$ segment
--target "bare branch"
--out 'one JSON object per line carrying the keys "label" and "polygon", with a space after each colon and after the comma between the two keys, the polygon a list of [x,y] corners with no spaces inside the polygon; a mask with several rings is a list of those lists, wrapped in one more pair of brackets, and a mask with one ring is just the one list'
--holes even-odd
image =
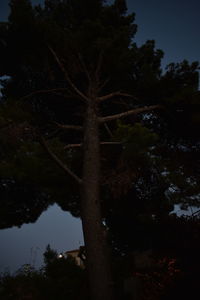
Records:
{"label": "bare branch", "polygon": [[[82,147],[82,144],[69,144],[65,146],[64,149],[78,148]],[[123,143],[119,142],[102,142],[99,144],[104,145],[119,145]]]}
{"label": "bare branch", "polygon": [[160,105],[153,105],[151,106],[147,106],[139,108],[138,108],[121,113],[105,117],[101,117],[99,118],[99,122],[102,123],[114,120],[121,118],[126,117],[130,115],[135,115],[141,113],[150,111],[158,109],[160,109],[163,107]]}
{"label": "bare branch", "polygon": [[123,93],[119,91],[118,91],[116,92],[115,92],[108,94],[104,96],[98,97],[98,101],[101,102],[112,98],[116,96],[119,96],[131,98],[135,99],[136,98],[132,95],[125,93]]}
{"label": "bare branch", "polygon": [[69,99],[73,99],[71,98],[75,99],[79,99],[80,101],[80,97],[76,94],[64,94],[53,92],[53,95],[64,98]]}
{"label": "bare branch", "polygon": [[91,77],[85,63],[80,53],[78,53],[78,57],[81,65],[83,69],[83,70],[85,73],[87,77],[89,82],[91,82]]}
{"label": "bare branch", "polygon": [[65,130],[76,130],[80,131],[84,129],[83,128],[82,126],[74,125],[66,125],[55,122],[54,122],[56,125],[58,127]]}
{"label": "bare branch", "polygon": [[98,90],[101,91],[107,84],[110,80],[110,78],[105,79],[103,82],[102,81],[99,85]]}
{"label": "bare branch", "polygon": [[39,90],[33,92],[29,94],[22,97],[21,100],[23,100],[31,97],[38,94],[45,94],[52,93],[60,91],[65,91],[69,89],[65,88],[55,88],[55,89]]}
{"label": "bare branch", "polygon": [[103,61],[103,56],[104,52],[102,49],[99,54],[99,56],[96,70],[95,71],[95,76],[96,80],[99,80],[99,76]]}
{"label": "bare branch", "polygon": [[110,129],[106,123],[104,123],[104,126],[108,134],[112,139],[113,135]]}
{"label": "bare branch", "polygon": [[104,145],[120,145],[123,143],[119,142],[102,142],[99,144]]}
{"label": "bare branch", "polygon": [[82,144],[69,144],[65,146],[64,145],[64,149],[78,148],[82,147]]}
{"label": "bare branch", "polygon": [[67,165],[63,163],[49,147],[46,142],[44,138],[42,137],[39,138],[40,143],[43,147],[45,150],[49,155],[53,161],[55,161],[58,166],[74,179],[80,184],[82,183],[82,179],[81,179],[73,172],[66,166]]}
{"label": "bare branch", "polygon": [[50,51],[55,59],[59,67],[63,73],[67,82],[68,82],[71,87],[83,100],[88,102],[88,99],[86,95],[80,91],[77,87],[72,81],[69,76],[68,72],[67,71],[63,65],[61,61],[58,57],[55,51],[49,46],[50,47],[48,47]]}

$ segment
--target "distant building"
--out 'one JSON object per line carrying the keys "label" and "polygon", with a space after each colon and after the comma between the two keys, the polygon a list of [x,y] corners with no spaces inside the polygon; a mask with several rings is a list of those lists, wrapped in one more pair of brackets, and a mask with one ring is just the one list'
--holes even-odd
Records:
{"label": "distant building", "polygon": [[78,249],[70,250],[71,251],[66,251],[64,254],[64,256],[71,257],[75,259],[75,263],[82,268],[86,267],[85,266],[85,258],[86,260],[85,252],[85,248],[86,247],[82,246]]}

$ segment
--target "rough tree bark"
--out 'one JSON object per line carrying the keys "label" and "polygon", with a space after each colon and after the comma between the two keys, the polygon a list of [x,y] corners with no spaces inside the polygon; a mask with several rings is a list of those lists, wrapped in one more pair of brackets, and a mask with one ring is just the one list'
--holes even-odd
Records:
{"label": "rough tree bark", "polygon": [[107,248],[106,238],[102,222],[101,212],[100,189],[100,154],[99,127],[96,103],[95,99],[91,99],[88,104],[85,120],[84,135],[84,155],[83,172],[82,195],[82,221],[86,250],[86,254],[89,259],[87,261],[87,267],[89,278],[91,296],[92,300],[109,300],[113,299],[113,287],[110,262],[109,257],[109,252]]}

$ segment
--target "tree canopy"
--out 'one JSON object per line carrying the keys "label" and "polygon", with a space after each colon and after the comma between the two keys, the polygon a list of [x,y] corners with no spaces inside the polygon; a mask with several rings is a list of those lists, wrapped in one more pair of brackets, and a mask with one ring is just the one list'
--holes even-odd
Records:
{"label": "tree canopy", "polygon": [[[46,0],[42,6],[33,7],[28,0],[18,1],[10,1],[11,12],[8,22],[0,24],[0,76],[8,76],[1,80],[2,90],[0,113],[0,132],[2,143],[0,153],[2,160],[0,167],[1,177],[1,204],[4,208],[4,217],[1,222],[2,228],[36,220],[42,210],[55,201],[63,208],[82,218],[88,256],[88,265],[91,270],[91,282],[96,279],[96,284],[92,285],[94,299],[109,299],[108,290],[96,295],[95,289],[99,291],[99,282],[112,285],[108,276],[108,268],[103,270],[106,254],[99,242],[105,240],[106,231],[102,223],[103,219],[112,229],[112,221],[120,217],[120,211],[129,218],[158,217],[171,212],[174,203],[199,205],[199,146],[200,106],[198,84],[198,72],[199,66],[197,62],[189,64],[186,60],[177,64],[171,63],[163,73],[161,69],[161,60],[164,54],[155,47],[155,43],[152,39],[139,47],[133,42],[137,30],[134,13],[128,15],[125,1],[116,1],[109,5],[107,1],[93,0],[82,1],[78,0]],[[28,202],[27,191],[34,191]],[[100,260],[96,271],[93,264]],[[16,207],[20,207],[20,214],[16,214]],[[20,197],[19,201],[12,195],[16,194]],[[33,201],[35,209],[31,209]]]}
{"label": "tree canopy", "polygon": [[[112,5],[99,1],[45,1],[44,6],[32,7],[30,1],[10,1],[11,13],[8,22],[1,24],[1,75],[9,76],[1,81],[3,87],[1,105],[1,138],[2,142],[1,153],[3,163],[1,165],[1,191],[2,199],[13,199],[13,188],[20,196],[20,201],[14,201],[19,207],[23,203],[21,213],[27,217],[14,221],[6,222],[8,216],[15,206],[4,200],[4,213],[2,217],[2,227],[22,224],[23,222],[35,220],[48,205],[56,201],[65,209],[70,210],[75,216],[80,215],[80,202],[76,187],[71,179],[62,176],[62,171],[51,162],[42,151],[37,138],[38,130],[48,138],[50,144],[62,160],[75,169],[80,176],[82,154],[81,149],[69,146],[82,143],[82,134],[81,129],[85,112],[82,94],[87,94],[89,87],[97,90],[100,103],[100,111],[103,116],[107,114],[119,114],[125,109],[133,109],[152,104],[158,104],[164,107],[158,114],[152,111],[143,115],[131,115],[121,122],[109,121],[101,129],[102,140],[108,143],[119,143],[119,145],[102,145],[102,155],[104,160],[102,181],[105,193],[105,209],[113,205],[111,199],[117,195],[120,204],[126,193],[139,200],[147,193],[151,205],[141,205],[148,209],[158,203],[158,211],[169,212],[175,203],[192,204],[198,205],[199,167],[199,142],[198,138],[199,118],[198,62],[190,64],[186,61],[170,64],[164,74],[161,70],[162,51],[155,49],[155,41],[148,41],[139,48],[134,42],[137,27],[134,22],[134,14],[127,15],[125,1],[115,1]],[[34,210],[30,210],[30,219],[25,213],[27,205],[32,208],[25,199],[27,187],[35,190],[34,194],[35,204],[42,196],[45,205],[33,216]],[[149,195],[148,185],[151,190],[157,189],[161,197]],[[55,59],[55,55],[65,67],[65,73]],[[76,134],[68,128],[77,126]],[[133,97],[126,97],[128,92]],[[163,210],[163,205],[169,209]],[[133,182],[137,183],[131,188]],[[151,213],[158,212],[154,209]],[[108,100],[104,97],[108,94]]]}

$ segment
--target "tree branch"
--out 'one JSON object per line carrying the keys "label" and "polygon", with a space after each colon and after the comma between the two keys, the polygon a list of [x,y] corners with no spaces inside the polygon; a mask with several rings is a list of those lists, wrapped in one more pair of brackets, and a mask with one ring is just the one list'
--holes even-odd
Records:
{"label": "tree branch", "polygon": [[131,95],[126,93],[123,93],[119,91],[116,91],[118,92],[114,92],[100,97],[98,97],[98,101],[101,102],[112,98],[116,96],[119,96],[131,98],[135,99],[136,98]]}
{"label": "tree branch", "polygon": [[[65,146],[64,145],[64,149],[78,148],[82,147],[82,146],[81,142],[80,144],[69,144]],[[102,142],[99,144],[104,145],[120,145],[123,143],[119,142]]]}
{"label": "tree branch", "polygon": [[99,91],[100,91],[107,85],[110,80],[110,78],[105,79],[102,83],[101,83],[99,87]]}
{"label": "tree branch", "polygon": [[47,153],[48,153],[52,160],[56,162],[56,164],[76,181],[80,184],[82,183],[82,179],[81,179],[73,172],[58,158],[55,153],[52,152],[52,151],[47,144],[44,138],[42,137],[39,138],[40,143],[43,147]]}
{"label": "tree branch", "polygon": [[84,71],[89,82],[91,82],[91,77],[89,72],[83,59],[80,53],[78,53],[78,58],[83,69],[83,71]]}
{"label": "tree branch", "polygon": [[194,216],[199,214],[200,212],[200,210],[196,210],[198,211],[193,212],[191,216]]}
{"label": "tree branch", "polygon": [[112,139],[113,137],[113,135],[110,129],[106,123],[104,123],[104,126],[108,134]]}
{"label": "tree branch", "polygon": [[55,92],[53,92],[53,95],[64,98],[69,99],[73,99],[71,98],[75,99],[75,98],[80,100],[80,97],[76,94],[63,94]]}
{"label": "tree branch", "polygon": [[102,142],[99,144],[104,145],[120,145],[123,143],[119,142]]}
{"label": "tree branch", "polygon": [[83,129],[83,127],[82,126],[74,125],[66,125],[55,122],[54,122],[56,125],[58,127],[65,130],[75,130],[82,131]]}
{"label": "tree branch", "polygon": [[160,109],[163,107],[160,105],[154,105],[150,106],[147,106],[139,108],[138,108],[121,113],[105,117],[101,117],[99,118],[99,122],[102,123],[114,120],[132,115],[141,113],[151,111],[156,109]]}
{"label": "tree branch", "polygon": [[65,88],[55,88],[55,89],[39,90],[33,92],[29,94],[22,97],[21,100],[23,100],[31,97],[35,95],[40,94],[52,93],[60,91],[65,91],[69,89]]}
{"label": "tree branch", "polygon": [[65,146],[64,145],[64,149],[78,148],[82,147],[82,144],[69,144]]}
{"label": "tree branch", "polygon": [[71,87],[80,97],[82,99],[87,102],[88,102],[88,99],[86,95],[80,91],[77,87],[72,81],[69,76],[68,72],[67,71],[63,65],[61,61],[58,57],[55,51],[49,46],[48,47],[53,56],[59,67],[63,73],[67,82],[68,82]]}
{"label": "tree branch", "polygon": [[104,52],[102,49],[99,54],[99,56],[96,69],[95,72],[95,77],[97,81],[99,81],[100,73],[102,65]]}

